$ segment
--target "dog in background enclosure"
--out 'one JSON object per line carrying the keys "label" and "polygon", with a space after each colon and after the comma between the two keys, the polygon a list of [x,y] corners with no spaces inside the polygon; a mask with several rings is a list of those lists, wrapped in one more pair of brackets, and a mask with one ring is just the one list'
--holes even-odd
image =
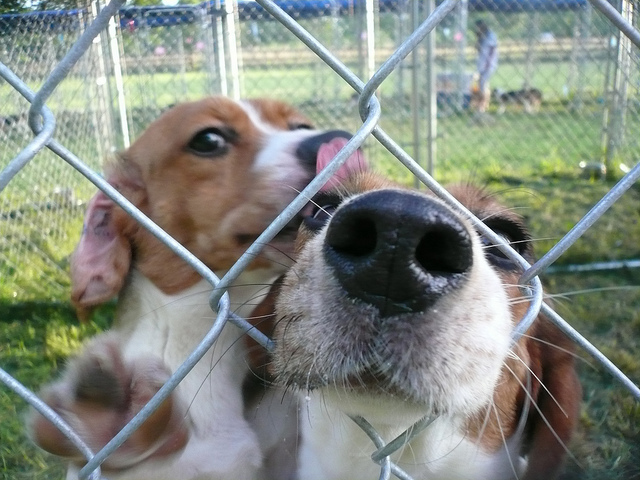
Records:
{"label": "dog in background enclosure", "polygon": [[[277,101],[263,100],[236,102],[226,98],[214,97],[173,107],[154,121],[135,143],[106,167],[106,179],[137,207],[221,277],[315,174],[317,152],[325,143],[348,134],[339,131],[321,132],[312,129],[308,120],[291,107]],[[41,396],[83,439],[94,452],[101,448],[138,412],[188,356],[213,325],[214,314],[209,307],[210,284],[100,191],[87,206],[83,235],[71,259],[72,299],[81,318],[86,318],[90,309],[119,294],[113,329],[94,338],[68,366],[60,379],[42,390]],[[155,413],[101,465],[108,479],[157,480],[286,478],[288,465],[278,465],[274,474],[264,459],[281,425],[262,421],[272,432],[256,431],[245,417],[242,389],[248,370],[243,331],[227,323],[217,341]],[[287,266],[299,220],[295,220],[274,239],[229,288],[231,309],[243,317],[249,314],[275,276]],[[69,478],[75,478],[84,458],[53,425],[34,411],[29,420],[31,436],[39,446],[70,461]]]}
{"label": "dog in background enclosure", "polygon": [[[578,418],[581,389],[574,367],[571,342],[541,314],[518,342],[512,344],[511,331],[527,309],[530,300],[518,289],[519,266],[475,229],[472,223],[436,197],[399,187],[367,170],[362,161],[345,163],[339,173],[340,181],[318,193],[305,215],[296,244],[296,263],[268,298],[275,303],[275,346],[273,369],[278,382],[301,393],[299,480],[368,480],[379,477],[380,467],[371,460],[374,444],[350,416],[366,419],[387,443],[424,417],[430,418],[430,425],[390,457],[397,466],[416,480],[507,480],[548,480],[557,476]],[[519,217],[482,190],[466,185],[450,189],[453,195],[529,261],[533,261],[529,233]]]}
{"label": "dog in background enclosure", "polygon": [[516,105],[522,107],[526,113],[531,114],[539,112],[542,101],[542,93],[539,89],[533,88],[525,88],[525,89],[509,91],[503,91],[499,89],[494,89],[491,96],[494,102],[496,102],[498,106],[498,114],[504,114],[508,106]]}

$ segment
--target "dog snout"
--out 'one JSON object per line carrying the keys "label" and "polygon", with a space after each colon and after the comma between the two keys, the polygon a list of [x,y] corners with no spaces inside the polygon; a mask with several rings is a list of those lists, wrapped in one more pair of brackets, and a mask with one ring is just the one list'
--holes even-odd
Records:
{"label": "dog snout", "polygon": [[301,142],[296,151],[297,157],[306,165],[315,167],[319,149],[323,144],[327,143],[336,138],[344,138],[348,140],[351,139],[352,135],[346,131],[338,130],[331,130],[308,138]]}
{"label": "dog snout", "polygon": [[420,194],[393,190],[379,190],[362,195],[336,211],[328,226],[323,248],[324,258],[348,296],[361,300],[377,308],[383,317],[424,311],[447,293],[461,285],[473,262],[473,255],[471,234],[455,213],[439,201]]}

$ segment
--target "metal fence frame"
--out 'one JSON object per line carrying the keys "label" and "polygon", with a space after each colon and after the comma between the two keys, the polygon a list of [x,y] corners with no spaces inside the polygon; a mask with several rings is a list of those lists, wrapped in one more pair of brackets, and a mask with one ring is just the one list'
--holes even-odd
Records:
{"label": "metal fence frame", "polygon": [[[271,348],[271,340],[254,331],[245,320],[229,313],[229,301],[226,289],[256,255],[289,221],[368,137],[372,136],[413,173],[417,179],[462,214],[470,218],[477,228],[524,269],[519,283],[532,299],[531,306],[514,330],[513,335],[515,340],[524,333],[539,311],[543,311],[559,328],[598,361],[640,401],[640,389],[594,346],[542,301],[542,290],[538,276],[564,252],[640,178],[640,163],[636,164],[556,246],[531,266],[500,238],[463,207],[378,126],[381,113],[380,104],[374,93],[404,58],[411,54],[419,42],[428,37],[438,23],[459,4],[460,0],[445,0],[437,7],[430,1],[430,14],[365,83],[276,4],[270,0],[257,0],[258,4],[293,33],[358,93],[362,125],[327,168],[321,172],[260,236],[231,269],[221,278],[216,277],[206,266],[139,211],[100,176],[54,138],[56,119],[46,105],[46,101],[83,53],[90,48],[94,38],[107,28],[111,19],[124,0],[112,0],[96,17],[54,69],[38,91],[34,92],[4,64],[0,63],[0,76],[16,89],[31,105],[29,112],[29,123],[35,137],[0,173],[0,193],[41,149],[48,148],[84,176],[188,263],[215,288],[209,302],[217,316],[210,331],[184,363],[140,412],[100,452],[92,452],[67,424],[32,393],[0,368],[0,380],[51,421],[76,445],[89,462],[80,471],[80,478],[100,479],[100,464],[143,423],[180,382],[216,340],[227,320],[238,325],[267,349]],[[377,449],[371,457],[381,465],[380,479],[387,479],[392,475],[404,479],[410,478],[390,461],[390,455],[428,425],[429,419],[423,419],[394,441],[385,444],[364,418],[353,418],[369,436]],[[618,28],[625,39],[640,49],[640,33],[614,8],[604,0],[588,0]],[[232,2],[226,2],[227,9],[231,8]]]}

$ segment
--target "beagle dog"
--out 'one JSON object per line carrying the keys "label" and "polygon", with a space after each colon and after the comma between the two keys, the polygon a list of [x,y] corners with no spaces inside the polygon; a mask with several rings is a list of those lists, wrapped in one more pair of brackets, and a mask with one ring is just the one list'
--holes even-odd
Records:
{"label": "beagle dog", "polygon": [[[331,186],[318,193],[305,215],[296,243],[296,263],[283,278],[276,297],[273,369],[279,383],[299,393],[300,415],[299,480],[369,480],[380,477],[380,468],[370,457],[377,448],[353,419],[360,416],[371,424],[386,444],[426,417],[431,420],[426,428],[391,455],[391,462],[415,480],[549,480],[557,476],[578,418],[581,389],[574,367],[571,342],[542,315],[515,344],[511,332],[528,307],[529,299],[518,289],[519,267],[473,227],[473,223],[434,196],[401,187],[371,172],[361,160],[345,162]],[[483,191],[465,184],[449,190],[458,200],[515,248],[525,258],[532,262],[530,236],[521,218]]]}
{"label": "beagle dog", "polygon": [[498,105],[498,114],[504,114],[509,105],[520,105],[526,113],[531,114],[539,112],[542,102],[542,93],[539,89],[533,88],[526,88],[526,89],[507,91],[496,89],[492,90],[492,98]]}
{"label": "beagle dog", "polygon": [[[308,120],[290,106],[273,100],[235,101],[218,96],[179,105],[165,112],[105,170],[108,181],[131,202],[221,277],[315,174],[317,153],[322,144],[347,133],[339,131],[321,132],[313,129]],[[59,380],[44,388],[40,395],[84,440],[93,451],[99,450],[137,413],[177,369],[211,328],[215,317],[207,301],[213,288],[197,272],[122,210],[101,191],[88,204],[83,235],[71,259],[72,299],[80,318],[86,318],[91,309],[119,294],[113,329],[94,338],[68,366]],[[263,433],[256,431],[245,417],[242,388],[248,369],[242,330],[227,323],[217,341],[154,414],[102,464],[103,477],[116,480],[208,480],[269,478],[263,467]],[[299,220],[282,230],[229,289],[232,312],[247,316],[273,280],[287,266]],[[32,413],[28,424],[32,437],[39,446],[70,461],[68,479],[75,478],[85,460],[67,439],[38,413]]]}

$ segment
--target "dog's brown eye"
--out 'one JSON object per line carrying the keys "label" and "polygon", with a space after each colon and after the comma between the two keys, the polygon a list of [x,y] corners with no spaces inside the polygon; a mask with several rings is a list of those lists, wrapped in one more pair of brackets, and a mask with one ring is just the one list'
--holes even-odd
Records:
{"label": "dog's brown eye", "polygon": [[210,128],[198,132],[191,140],[188,145],[188,149],[193,153],[199,156],[208,157],[216,157],[225,154],[228,150],[228,145],[225,138],[218,129]]}

